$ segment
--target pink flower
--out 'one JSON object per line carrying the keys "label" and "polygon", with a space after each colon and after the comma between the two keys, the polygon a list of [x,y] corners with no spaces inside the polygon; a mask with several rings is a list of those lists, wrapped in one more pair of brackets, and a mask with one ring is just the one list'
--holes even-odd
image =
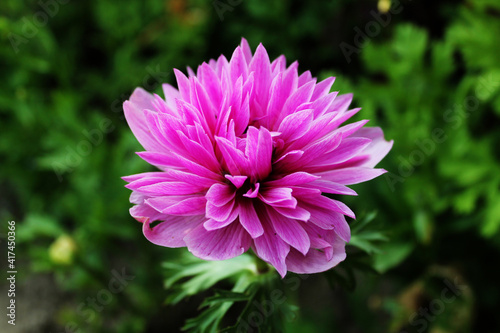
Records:
{"label": "pink flower", "polygon": [[350,239],[350,228],[344,216],[355,217],[353,212],[342,202],[329,198],[323,194],[356,195],[354,191],[346,186],[366,181],[383,174],[386,170],[373,168],[391,150],[392,142],[385,142],[381,128],[363,128],[367,120],[340,126],[361,109],[348,110],[352,94],[340,95],[329,92],[335,78],[328,78],[318,83],[308,70],[299,76],[297,61],[286,67],[286,59],[282,55],[271,63],[264,47],[260,44],[253,56],[247,41],[243,39],[229,61],[223,56],[202,64],[195,74],[190,68],[188,77],[175,69],[178,89],[168,84],[163,85],[165,99],[137,88],[124,106],[126,119],[132,131],[146,151],[137,154],[160,170],[124,177],[132,191],[131,202],[135,204],[130,211],[132,216],[143,224],[144,236],[153,243],[168,247],[185,247],[196,256],[208,260],[224,260],[240,255],[250,248],[263,260],[273,265],[282,277],[289,271],[300,273],[313,273],[328,270],[346,258],[345,245]]}

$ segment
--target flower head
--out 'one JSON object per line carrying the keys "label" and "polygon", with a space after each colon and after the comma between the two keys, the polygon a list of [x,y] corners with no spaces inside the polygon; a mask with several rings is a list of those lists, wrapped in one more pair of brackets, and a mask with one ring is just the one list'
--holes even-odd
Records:
{"label": "flower head", "polygon": [[153,243],[168,247],[185,247],[196,256],[208,260],[224,260],[240,255],[250,248],[262,259],[274,266],[283,277],[289,271],[300,273],[313,273],[328,270],[346,258],[345,245],[350,239],[350,228],[344,216],[355,217],[353,212],[342,202],[329,198],[325,194],[355,195],[355,191],[345,186],[369,180],[386,172],[373,167],[391,150],[392,142],[385,142],[381,128],[364,128],[365,120],[341,126],[360,109],[348,110],[352,94],[340,95],[329,92],[335,78],[329,78],[317,83],[309,71],[299,74],[297,61],[287,67],[285,57],[281,56],[271,62],[264,47],[260,44],[253,55],[245,39],[228,60],[223,56],[198,66],[197,73],[188,68],[188,76],[175,69],[178,89],[168,84],[163,85],[165,99],[137,88],[123,107],[129,126],[146,151],[137,154],[160,170],[124,177],[133,193],[131,215],[143,224],[143,234]]}

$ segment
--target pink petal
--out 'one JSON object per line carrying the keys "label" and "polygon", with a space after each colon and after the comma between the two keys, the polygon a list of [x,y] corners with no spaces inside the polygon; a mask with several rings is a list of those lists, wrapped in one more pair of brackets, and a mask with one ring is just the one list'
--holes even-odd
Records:
{"label": "pink petal", "polygon": [[303,156],[304,152],[305,151],[299,150],[295,150],[288,152],[282,156],[274,162],[276,170],[277,169],[286,169],[286,166],[292,164],[297,161]]}
{"label": "pink petal", "polygon": [[354,213],[348,206],[341,202],[333,199],[328,198],[324,196],[320,196],[322,197],[316,198],[316,203],[327,209],[338,212],[342,214],[350,217],[354,219],[355,219],[355,215]]}
{"label": "pink petal", "polygon": [[249,198],[254,198],[258,197],[260,187],[260,183],[255,183],[252,188],[247,191],[243,196]]}
{"label": "pink petal", "polygon": [[222,96],[221,85],[216,73],[208,64],[204,63],[200,66],[199,70],[199,78],[202,83],[203,87],[206,87],[208,96],[212,102],[214,107],[217,109],[219,108],[222,100]]}
{"label": "pink petal", "polygon": [[194,194],[205,190],[204,187],[182,182],[168,181],[170,182],[157,182],[149,185],[141,186],[136,188],[133,182],[125,187],[130,188],[146,194],[159,196],[172,195],[181,195]]}
{"label": "pink petal", "polygon": [[[371,142],[371,140],[366,138],[348,138],[344,139],[336,149],[322,156],[314,161],[311,166],[329,166],[334,164],[338,164],[346,161],[356,156],[366,148]],[[333,167],[329,167],[330,170]]]}
{"label": "pink petal", "polygon": [[332,245],[333,249],[333,254],[330,259],[323,253],[315,249],[311,248],[306,256],[296,250],[292,249],[288,255],[286,260],[286,264],[289,271],[301,274],[319,273],[330,269],[338,264],[346,258],[345,247],[345,242],[337,237],[337,238]]}
{"label": "pink petal", "polygon": [[388,153],[391,149],[393,145],[393,140],[389,141],[385,141],[383,131],[378,127],[369,127],[365,128],[361,128],[350,137],[363,137],[368,138],[372,140],[371,144],[361,153],[364,155],[368,155],[369,159],[359,166],[368,167],[375,167]]}
{"label": "pink petal", "polygon": [[213,133],[215,129],[216,121],[216,110],[206,90],[199,81],[198,78],[195,77],[190,79],[191,81],[191,104],[196,108],[202,112],[203,117],[207,123],[211,133]]}
{"label": "pink petal", "polygon": [[[338,129],[342,132],[342,137],[345,138],[349,136],[357,131],[365,125],[369,120],[362,120],[357,122],[346,125]],[[350,111],[354,111],[356,110],[352,110]]]}
{"label": "pink petal", "polygon": [[184,216],[200,215],[205,213],[206,205],[206,198],[199,196],[165,196],[163,197],[159,197],[147,199],[145,202],[152,207],[158,211],[165,214]]}
{"label": "pink petal", "polygon": [[158,95],[157,94],[153,94],[154,98],[151,104],[152,104],[155,111],[159,113],[164,113],[168,114],[177,118],[178,117],[178,113],[176,109],[169,106],[165,100]]}
{"label": "pink petal", "polygon": [[[331,115],[335,115],[335,116],[328,125],[327,127],[329,131],[337,128],[342,124],[353,116],[361,110],[360,108],[356,108],[343,113],[332,112]],[[351,134],[356,130],[361,127],[369,121],[367,120],[361,120],[361,121],[343,126],[341,129],[344,132],[343,137],[346,137]]]}
{"label": "pink petal", "polygon": [[329,181],[321,179],[315,181],[308,184],[302,185],[308,187],[309,187],[320,190],[324,193],[328,193],[346,195],[357,195],[357,193],[353,190],[349,188],[344,185]]}
{"label": "pink petal", "polygon": [[311,244],[311,249],[315,249],[323,251],[327,260],[331,260],[333,256],[333,245],[338,236],[333,230],[326,230],[322,229],[311,223],[308,223],[303,225],[303,226],[309,237]]}
{"label": "pink petal", "polygon": [[324,80],[316,84],[314,90],[311,100],[315,100],[320,98],[323,97],[329,93],[332,86],[335,80],[335,77],[329,77]]}
{"label": "pink petal", "polygon": [[284,188],[274,187],[262,190],[261,190],[258,196],[260,200],[261,200],[268,205],[273,206],[283,207],[290,208],[294,209],[296,207],[297,203],[296,199],[292,196],[292,188]]}
{"label": "pink petal", "polygon": [[170,178],[176,180],[200,186],[200,187],[207,188],[211,187],[215,182],[215,180],[210,178],[205,177],[191,173],[183,171],[172,169],[167,169],[165,172]]}
{"label": "pink petal", "polygon": [[212,147],[210,151],[208,151],[197,142],[188,138],[185,134],[179,131],[178,135],[181,141],[186,149],[186,155],[190,156],[197,161],[197,163],[217,173],[221,171],[220,165],[216,158]]}
{"label": "pink petal", "polygon": [[292,208],[274,206],[273,208],[278,212],[284,216],[289,218],[298,220],[303,221],[305,222],[309,220],[311,216],[310,212],[303,208],[299,206]]}
{"label": "pink petal", "polygon": [[250,235],[253,239],[259,237],[263,234],[264,230],[257,214],[252,200],[247,199],[239,200],[239,219],[241,224]]}
{"label": "pink petal", "polygon": [[200,225],[188,233],[184,238],[184,240],[189,251],[199,258],[207,260],[226,260],[240,255],[247,251],[251,244],[251,238],[241,225],[237,223],[232,223],[226,227],[215,230],[207,231],[203,225]]}
{"label": "pink petal", "polygon": [[174,72],[178,86],[180,95],[182,99],[186,101],[190,101],[191,100],[190,91],[190,82],[188,78],[180,71],[174,68]]}
{"label": "pink petal", "polygon": [[245,174],[248,168],[248,163],[242,151],[238,150],[229,140],[219,137],[215,138],[228,168],[229,172],[233,175],[240,175]]}
{"label": "pink petal", "polygon": [[133,206],[129,211],[130,213],[133,218],[142,223],[146,223],[164,219],[168,216],[166,215],[161,213],[149,206],[149,205],[143,203]]}
{"label": "pink petal", "polygon": [[274,128],[273,124],[274,124],[280,113],[282,107],[286,100],[286,96],[283,90],[283,73],[278,73],[272,81],[270,88],[270,92],[269,99],[267,107],[267,125],[270,129]]}
{"label": "pink petal", "polygon": [[309,101],[311,97],[314,90],[314,82],[309,82],[304,85],[298,89],[289,97],[285,103],[279,116],[277,122],[278,124],[287,116],[296,110],[300,105]]}
{"label": "pink petal", "polygon": [[300,75],[299,78],[299,87],[303,86],[303,85],[312,82],[310,81],[314,81],[313,83],[317,82],[315,81],[317,80],[313,79],[310,71],[306,71]]}
{"label": "pink petal", "polygon": [[194,124],[202,127],[205,133],[212,133],[212,129],[209,125],[207,121],[204,117],[200,110],[195,107],[191,104],[185,101],[180,99],[176,99],[176,106],[182,116],[183,121],[187,124]]}
{"label": "pink petal", "polygon": [[209,201],[206,206],[206,217],[220,222],[228,220],[229,216],[234,216],[233,221],[236,216],[235,209],[235,204],[234,200],[230,201],[224,205],[219,207],[214,205]]}
{"label": "pink petal", "polygon": [[334,201],[322,196],[312,201],[306,202],[303,199],[300,204],[311,213],[309,221],[322,229],[329,230],[333,230],[343,239],[347,242],[350,240],[350,228],[342,212],[339,212],[335,204],[327,201]]}
{"label": "pink petal", "polygon": [[282,72],[286,70],[286,57],[283,55],[279,55],[273,62],[272,60],[271,66],[273,74],[275,73]]}
{"label": "pink petal", "polygon": [[226,227],[235,221],[239,211],[239,208],[233,210],[229,216],[225,220],[219,221],[213,219],[209,219],[205,222],[203,224],[204,228],[208,231],[221,229]]}
{"label": "pink petal", "polygon": [[296,168],[309,165],[313,161],[322,155],[337,148],[340,144],[342,140],[341,133],[333,133],[327,136],[320,140],[312,144],[304,149],[304,153],[300,160],[295,164]]}
{"label": "pink petal", "polygon": [[306,109],[298,112],[293,113],[285,117],[279,127],[277,131],[281,133],[281,139],[290,142],[300,137],[309,130],[310,126],[311,126],[314,114],[313,115],[314,110],[310,109]]}
{"label": "pink petal", "polygon": [[242,47],[237,47],[234,52],[229,62],[231,79],[234,84],[240,76],[244,80],[246,80],[248,73],[248,67]]}
{"label": "pink petal", "polygon": [[271,187],[278,187],[296,185],[300,185],[312,182],[320,178],[320,177],[310,174],[306,172],[297,172],[287,175],[280,179],[266,182],[265,185]]}
{"label": "pink petal", "polygon": [[171,154],[174,155],[179,161],[182,165],[192,173],[194,173],[206,178],[215,179],[213,180],[223,181],[224,178],[223,178],[221,174],[216,173],[199,164],[180,155],[175,153]]}
{"label": "pink petal", "polygon": [[278,119],[288,98],[297,90],[298,82],[297,67],[298,69],[298,62],[294,62],[283,72],[277,73],[272,81],[270,89],[270,95],[267,110],[267,128],[274,131],[279,125]]}
{"label": "pink petal", "polygon": [[330,125],[337,115],[334,113],[328,113],[317,117],[313,122],[308,132],[306,133],[288,147],[289,150],[297,149],[304,150],[304,148],[314,142],[321,141],[326,136],[332,135],[331,131],[332,132],[337,126]]}
{"label": "pink petal", "polygon": [[151,164],[160,167],[160,166],[167,167],[183,167],[182,163],[171,153],[162,153],[150,152],[144,151],[146,152],[139,152],[137,153],[142,159]]}
{"label": "pink petal", "polygon": [[256,254],[262,259],[275,267],[279,274],[283,277],[286,275],[287,269],[285,262],[287,256],[290,250],[290,246],[279,237],[275,231],[269,218],[264,211],[261,216],[263,220],[264,233],[259,237],[253,240]]}
{"label": "pink petal", "polygon": [[314,101],[312,106],[311,108],[315,110],[314,113],[314,118],[316,119],[320,117],[325,114],[325,113],[330,107],[338,94],[338,92],[332,92],[320,98],[315,100],[313,96],[312,101],[313,99]]}
{"label": "pink petal", "polygon": [[172,179],[166,173],[162,172],[147,172],[143,173],[127,176],[122,177],[123,180],[130,183],[138,180],[152,178],[157,179],[161,178],[166,179]]}
{"label": "pink petal", "polygon": [[345,185],[350,185],[359,183],[370,180],[379,176],[387,172],[386,170],[382,169],[375,169],[364,167],[353,167],[351,168],[346,168],[340,169],[317,173],[315,175],[319,176],[323,179]]}
{"label": "pink petal", "polygon": [[166,103],[168,104],[170,108],[175,109],[175,99],[180,98],[180,94],[178,90],[174,87],[171,85],[167,83],[161,85],[164,93]]}
{"label": "pink petal", "polygon": [[273,141],[270,132],[266,129],[262,127],[258,130],[254,127],[249,127],[247,131],[247,142],[245,150],[252,172],[258,180],[265,179],[271,171],[271,165],[273,146]]}
{"label": "pink petal", "polygon": [[219,78],[220,78],[224,75],[222,73],[226,71],[229,66],[229,63],[227,59],[224,55],[220,55],[218,59],[217,60],[215,68],[214,68]]}
{"label": "pink petal", "polygon": [[330,107],[330,110],[338,112],[338,114],[343,114],[348,108],[352,101],[353,95],[352,93],[347,93],[349,94],[338,95]]}
{"label": "pink petal", "polygon": [[250,93],[247,93],[247,94],[244,99],[239,110],[234,110],[232,114],[233,114],[233,118],[235,123],[235,129],[236,135],[242,135],[247,128],[249,124],[250,118]]}
{"label": "pink petal", "polygon": [[301,223],[294,220],[283,217],[282,215],[273,211],[273,209],[267,209],[269,216],[275,230],[279,237],[291,246],[295,248],[305,255],[309,251],[310,245],[310,241],[308,236]]}
{"label": "pink petal", "polygon": [[233,200],[235,196],[235,192],[228,184],[214,183],[207,192],[205,196],[208,202],[215,206],[219,207],[223,206]]}
{"label": "pink petal", "polygon": [[292,191],[293,196],[299,199],[304,196],[311,197],[315,197],[321,195],[321,190],[311,187],[304,187],[304,185],[300,186],[290,186],[291,189],[292,187],[293,193]]}
{"label": "pink petal", "polygon": [[248,177],[246,176],[234,176],[226,174],[225,177],[227,179],[237,188],[240,188],[245,182]]}
{"label": "pink petal", "polygon": [[264,111],[264,107],[268,105],[269,88],[271,81],[271,69],[269,57],[264,47],[260,43],[249,65],[249,72],[253,72],[255,77],[254,94],[251,100],[254,107],[253,108],[256,112],[255,116],[262,116]]}
{"label": "pink petal", "polygon": [[170,115],[166,114],[161,114],[148,110],[144,110],[144,115],[148,129],[151,134],[157,141],[160,144],[164,147],[158,152],[163,152],[171,150],[174,151],[178,151],[178,147],[182,147],[182,144],[177,135],[175,131],[183,126],[178,119],[176,119]]}
{"label": "pink petal", "polygon": [[246,39],[244,38],[242,38],[240,45],[243,53],[245,57],[247,63],[249,64],[252,59],[252,53],[249,45]]}
{"label": "pink petal", "polygon": [[150,225],[151,220],[143,224],[143,232],[145,237],[151,242],[157,245],[174,248],[183,247],[186,245],[183,239],[189,232],[201,224],[205,219],[203,215],[188,217],[178,216],[168,216],[166,220],[151,228]]}
{"label": "pink petal", "polygon": [[154,97],[141,88],[136,88],[128,101],[125,101],[123,107],[126,120],[134,135],[145,149],[153,151],[163,151],[164,148],[149,131],[144,114],[143,110],[148,109],[153,110],[154,108],[152,104]]}

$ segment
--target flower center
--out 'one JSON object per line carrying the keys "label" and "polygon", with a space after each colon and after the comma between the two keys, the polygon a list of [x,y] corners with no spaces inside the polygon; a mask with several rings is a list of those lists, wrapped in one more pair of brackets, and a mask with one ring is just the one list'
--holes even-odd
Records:
{"label": "flower center", "polygon": [[247,177],[244,181],[244,182],[239,184],[239,183],[231,181],[226,181],[226,183],[232,187],[235,192],[235,197],[240,197],[255,198],[258,196],[260,185],[260,183],[252,180],[251,177]]}

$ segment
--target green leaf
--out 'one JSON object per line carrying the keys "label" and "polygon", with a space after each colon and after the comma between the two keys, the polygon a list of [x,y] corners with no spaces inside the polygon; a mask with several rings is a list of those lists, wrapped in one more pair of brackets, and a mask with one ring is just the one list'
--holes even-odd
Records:
{"label": "green leaf", "polygon": [[328,282],[331,288],[334,289],[339,285],[345,289],[349,291],[353,291],[356,287],[356,280],[353,268],[348,265],[343,266],[339,267],[330,270],[325,273]]}
{"label": "green leaf", "polygon": [[208,332],[213,333],[217,332],[217,328],[220,321],[227,311],[232,303],[220,303],[214,305],[203,311],[197,317],[188,319],[185,324],[182,328],[183,331],[198,332]]}
{"label": "green leaf", "polygon": [[[260,275],[258,279],[248,287],[246,292],[249,296],[248,300],[244,309],[233,326],[228,327],[220,332],[233,332],[237,331],[255,329],[256,332],[281,332],[283,328],[283,319],[291,320],[295,318],[298,307],[287,302],[284,295],[283,290],[284,283],[275,272]],[[278,290],[282,296],[282,300],[278,301],[272,297]],[[256,316],[259,316],[258,326],[252,323]]]}
{"label": "green leaf", "polygon": [[55,218],[44,215],[38,214],[33,213],[28,215],[23,222],[19,224],[19,228],[17,230],[17,240],[20,242],[27,242],[31,241],[40,237],[51,237],[56,238],[64,233],[64,229],[60,227],[60,226]]}
{"label": "green leaf", "polygon": [[381,252],[374,255],[374,267],[378,272],[383,273],[396,266],[409,256],[414,248],[414,243],[388,243],[381,246]]}
{"label": "green leaf", "polygon": [[446,77],[452,73],[455,68],[453,58],[453,53],[454,49],[453,45],[449,42],[437,42],[432,49],[432,64],[434,68],[434,73],[438,74],[441,77]]}
{"label": "green leaf", "polygon": [[496,234],[500,228],[500,194],[496,193],[490,196],[490,202],[486,211],[485,220],[481,228],[481,232],[485,237],[490,237]]}
{"label": "green leaf", "polygon": [[222,302],[238,302],[248,300],[249,296],[244,293],[225,290],[215,290],[215,295],[210,297],[207,297],[204,301],[200,306],[201,307],[202,307]]}
{"label": "green leaf", "polygon": [[[165,286],[171,293],[167,299],[167,303],[176,304],[184,298],[201,292],[211,287],[218,282],[233,276],[238,276],[244,274],[248,274],[257,275],[257,269],[255,261],[249,254],[243,254],[232,259],[221,261],[206,261],[188,254],[178,263],[174,263],[166,262],[162,266],[174,274],[165,280]],[[186,281],[177,284],[180,280],[188,278]]]}
{"label": "green leaf", "polygon": [[[191,332],[201,333],[208,332],[233,332],[248,324],[249,319],[257,313],[261,316],[262,321],[255,329],[259,332],[263,331],[270,332],[275,332],[281,330],[283,318],[293,318],[297,307],[290,305],[286,302],[282,292],[283,282],[279,277],[274,270],[269,270],[267,273],[255,275],[251,274],[244,274],[240,275],[231,291],[223,290],[217,290],[214,295],[209,297],[200,305],[201,313],[195,318],[188,319],[182,329]],[[229,309],[235,302],[245,302],[244,308],[233,325],[222,330],[220,328],[222,320]],[[279,290],[282,300],[276,302],[276,290]]]}
{"label": "green leaf", "polygon": [[376,212],[371,212],[362,217],[357,221],[353,224],[351,240],[349,241],[349,245],[352,246],[357,247],[367,253],[371,254],[380,252],[378,243],[388,241],[388,239],[385,234],[379,231],[367,229],[367,227],[371,227],[370,222],[374,221],[376,216]]}
{"label": "green leaf", "polygon": [[428,244],[431,242],[433,230],[433,224],[428,213],[420,209],[415,215],[413,221],[415,232],[419,241],[424,244]]}

